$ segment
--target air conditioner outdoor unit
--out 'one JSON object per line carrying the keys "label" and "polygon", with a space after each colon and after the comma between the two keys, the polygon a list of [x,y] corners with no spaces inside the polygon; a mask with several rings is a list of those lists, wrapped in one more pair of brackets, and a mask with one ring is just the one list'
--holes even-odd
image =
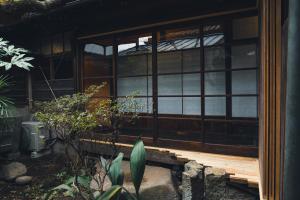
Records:
{"label": "air conditioner outdoor unit", "polygon": [[44,150],[45,150],[46,146],[45,143],[49,136],[48,132],[45,127],[43,123],[34,121],[25,121],[27,122],[22,122],[23,134],[22,140],[22,144],[23,150],[32,152],[31,153],[31,157],[35,158],[38,157],[42,156],[43,154],[39,153]]}

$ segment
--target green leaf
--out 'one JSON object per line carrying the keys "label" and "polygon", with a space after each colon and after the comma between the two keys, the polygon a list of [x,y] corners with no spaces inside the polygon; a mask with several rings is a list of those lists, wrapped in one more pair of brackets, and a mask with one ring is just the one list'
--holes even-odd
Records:
{"label": "green leaf", "polygon": [[103,168],[107,171],[109,167],[107,160],[105,159],[101,156],[100,159],[102,168]]}
{"label": "green leaf", "polygon": [[118,197],[120,195],[122,188],[122,187],[118,185],[115,185],[110,188],[102,195],[95,200],[113,200],[113,199]]}
{"label": "green leaf", "polygon": [[89,176],[78,176],[78,179],[77,177],[78,184],[79,184],[85,188],[88,189],[90,188],[91,177]]}
{"label": "green leaf", "polygon": [[139,192],[140,187],[143,177],[145,169],[146,161],[146,153],[143,142],[142,140],[138,140],[135,144],[131,153],[130,160],[131,177],[136,191],[137,197]]}
{"label": "green leaf", "polygon": [[75,180],[75,177],[71,177],[67,179],[64,183],[65,184],[70,186]]}
{"label": "green leaf", "polygon": [[55,196],[57,193],[57,191],[50,190],[50,191],[44,194],[42,198],[44,200],[52,200]]}
{"label": "green leaf", "polygon": [[73,190],[72,187],[69,186],[65,184],[62,184],[52,189],[53,190],[65,190],[70,191],[68,190],[72,191]]}
{"label": "green leaf", "polygon": [[124,175],[122,171],[122,162],[124,155],[123,153],[119,153],[117,157],[113,160],[109,170],[109,176],[112,183],[112,185],[123,185]]}
{"label": "green leaf", "polygon": [[100,191],[95,191],[93,194],[93,198],[96,199],[98,199],[101,195]]}

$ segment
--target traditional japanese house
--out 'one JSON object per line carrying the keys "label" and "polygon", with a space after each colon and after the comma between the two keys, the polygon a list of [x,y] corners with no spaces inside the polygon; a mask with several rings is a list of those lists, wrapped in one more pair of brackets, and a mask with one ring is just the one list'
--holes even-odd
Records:
{"label": "traditional japanese house", "polygon": [[45,79],[49,82],[57,96],[83,91],[92,84],[107,83],[102,93],[96,98],[123,98],[135,91],[139,91],[135,97],[143,106],[139,120],[133,125],[129,124],[122,129],[120,143],[133,143],[138,135],[150,146],[223,154],[255,157],[259,159],[261,187],[262,196],[268,199],[280,199],[283,195],[283,172],[285,125],[285,116],[287,73],[286,63],[288,34],[288,0],[247,0],[171,1],[101,0],[71,1],[62,2],[41,12],[29,12],[20,20],[1,26],[1,35],[20,45],[27,47],[36,58],[35,67],[24,79],[28,84],[23,84],[23,89],[19,89],[11,95],[19,96],[30,108],[33,100],[50,100],[52,96]]}

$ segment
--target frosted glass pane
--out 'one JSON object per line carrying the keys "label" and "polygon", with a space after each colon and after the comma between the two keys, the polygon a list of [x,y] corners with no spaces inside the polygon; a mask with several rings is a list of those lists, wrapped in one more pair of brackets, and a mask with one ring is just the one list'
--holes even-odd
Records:
{"label": "frosted glass pane", "polygon": [[200,73],[196,73],[198,74],[183,74],[183,95],[200,95],[200,86],[201,80],[200,82],[201,76],[200,78]]}
{"label": "frosted glass pane", "polygon": [[112,46],[108,46],[105,48],[106,50],[105,49],[106,53],[107,57],[108,55],[112,55],[113,53],[113,47]]}
{"label": "frosted glass pane", "polygon": [[175,52],[161,53],[158,53],[157,63],[158,61],[158,73],[172,73],[181,72],[181,52],[177,52],[179,51]]}
{"label": "frosted glass pane", "polygon": [[152,76],[148,76],[148,96],[152,96]]}
{"label": "frosted glass pane", "polygon": [[232,68],[248,68],[257,67],[256,58],[256,45],[254,44],[250,44],[252,45],[246,45],[232,46]]}
{"label": "frosted glass pane", "polygon": [[184,97],[183,100],[183,114],[192,115],[201,115],[201,98],[199,97]]}
{"label": "frosted glass pane", "polygon": [[148,54],[147,56],[148,68],[148,75],[151,75],[152,73],[152,54]]}
{"label": "frosted glass pane", "polygon": [[158,100],[158,113],[161,114],[182,114],[182,98],[180,97],[159,97]]}
{"label": "frosted glass pane", "polygon": [[189,72],[200,71],[200,49],[195,49],[193,50],[189,50],[183,51],[183,71],[185,72]]}
{"label": "frosted glass pane", "polygon": [[226,113],[226,98],[224,97],[206,97],[205,100],[205,115],[212,116],[224,116]]}
{"label": "frosted glass pane", "polygon": [[205,73],[205,95],[220,95],[225,94],[225,72],[208,72],[210,73]]}
{"label": "frosted glass pane", "polygon": [[119,56],[118,59],[118,71],[117,69],[118,76],[139,75],[147,75],[147,56],[145,55],[139,55],[135,56]]}
{"label": "frosted glass pane", "polygon": [[233,20],[233,38],[236,39],[249,38],[258,37],[258,17],[256,16],[252,16],[254,17],[249,17],[238,19]]}
{"label": "frosted glass pane", "polygon": [[244,70],[240,71],[232,71],[232,94],[257,94],[257,71],[255,70]]}
{"label": "frosted glass pane", "polygon": [[135,99],[138,104],[140,108],[140,111],[138,112],[147,113],[152,113],[152,98],[135,98]]}
{"label": "frosted glass pane", "polygon": [[147,111],[148,113],[152,113],[153,111],[153,101],[151,96],[149,99],[148,97],[147,107]]}
{"label": "frosted glass pane", "polygon": [[[148,105],[147,98],[135,98],[131,101],[129,102],[125,102],[125,98],[118,98],[118,101],[124,105],[124,104],[128,106],[121,107],[125,110],[121,110],[124,112],[132,112],[147,113],[148,111]],[[151,110],[152,112],[152,109]]]}
{"label": "frosted glass pane", "polygon": [[138,92],[138,95],[145,96],[147,95],[147,77],[129,77],[127,78],[119,78],[117,81],[117,88],[118,96],[126,96],[131,94],[134,92]]}
{"label": "frosted glass pane", "polygon": [[257,117],[257,97],[232,97],[232,116],[235,117]]}
{"label": "frosted glass pane", "polygon": [[181,75],[159,75],[158,78],[158,95],[181,95],[182,93]]}
{"label": "frosted glass pane", "polygon": [[225,67],[225,54],[224,47],[209,47],[211,48],[206,48],[204,49],[205,57],[205,70],[211,70],[224,69]]}

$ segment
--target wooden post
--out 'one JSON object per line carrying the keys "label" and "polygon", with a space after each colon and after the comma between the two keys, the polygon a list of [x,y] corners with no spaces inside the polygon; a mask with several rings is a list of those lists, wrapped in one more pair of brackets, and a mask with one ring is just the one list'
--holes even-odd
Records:
{"label": "wooden post", "polygon": [[261,57],[260,84],[260,103],[259,108],[260,112],[259,117],[259,161],[261,180],[261,190],[263,198],[270,200],[280,199],[281,193],[281,178],[282,168],[281,164],[282,156],[281,158],[282,143],[281,139],[282,131],[282,109],[284,106],[282,96],[282,92],[284,89],[282,86],[282,75],[283,67],[281,58],[282,54],[281,46],[282,41],[281,30],[281,4],[282,0],[261,0],[260,10],[261,14],[261,25],[260,29],[261,37],[261,46],[260,53]]}
{"label": "wooden post", "polygon": [[299,185],[300,175],[299,171],[300,167],[300,124],[299,122],[300,116],[300,59],[299,55],[300,49],[300,40],[299,36],[300,28],[300,0],[289,0],[288,38],[287,61],[287,79],[286,102],[286,121],[285,144],[284,176],[283,193],[284,200],[299,199]]}

